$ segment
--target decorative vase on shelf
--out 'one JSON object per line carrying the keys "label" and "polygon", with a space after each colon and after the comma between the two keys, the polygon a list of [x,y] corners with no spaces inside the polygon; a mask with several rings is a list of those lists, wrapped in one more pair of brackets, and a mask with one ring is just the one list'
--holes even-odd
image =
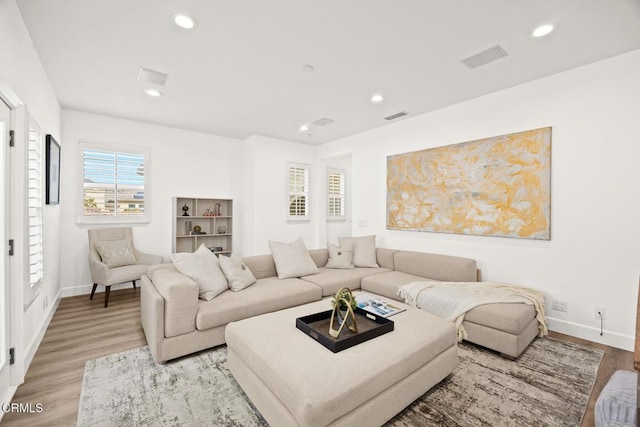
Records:
{"label": "decorative vase on shelf", "polygon": [[217,228],[218,235],[219,234],[226,234],[227,230],[226,226],[224,225],[219,225]]}

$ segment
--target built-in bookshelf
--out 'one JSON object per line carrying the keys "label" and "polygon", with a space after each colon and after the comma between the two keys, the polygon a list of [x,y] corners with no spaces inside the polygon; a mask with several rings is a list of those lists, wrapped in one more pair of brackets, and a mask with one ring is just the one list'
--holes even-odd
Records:
{"label": "built-in bookshelf", "polygon": [[173,197],[173,209],[172,252],[194,252],[203,244],[217,254],[231,254],[232,250],[233,200],[229,199],[203,198]]}

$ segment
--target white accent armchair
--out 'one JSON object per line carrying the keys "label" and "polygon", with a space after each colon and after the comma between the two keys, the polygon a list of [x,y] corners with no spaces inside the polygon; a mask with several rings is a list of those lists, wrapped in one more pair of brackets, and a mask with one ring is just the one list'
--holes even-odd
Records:
{"label": "white accent armchair", "polygon": [[[136,280],[140,279],[142,275],[146,273],[148,266],[163,263],[163,257],[154,255],[146,254],[139,251],[133,246],[132,231],[131,227],[123,227],[121,228],[95,229],[88,230],[89,242],[89,261],[93,285],[90,299],[92,300],[98,285],[105,286],[105,295],[104,308],[108,306],[111,285],[132,281],[134,290],[136,287]],[[100,254],[97,247],[103,247],[107,244],[113,244],[120,241],[127,241],[131,242],[132,252],[130,259],[125,265],[115,266],[110,267]]]}

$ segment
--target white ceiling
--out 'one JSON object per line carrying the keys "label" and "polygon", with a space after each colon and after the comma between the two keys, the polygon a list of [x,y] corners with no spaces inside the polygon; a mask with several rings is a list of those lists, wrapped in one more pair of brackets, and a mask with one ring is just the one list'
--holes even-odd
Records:
{"label": "white ceiling", "polygon": [[[639,48],[640,44],[640,2],[635,0],[464,0],[446,1],[422,0],[62,0],[17,0],[37,51],[62,107],[242,139],[257,134],[316,145],[387,124],[383,117],[406,109],[412,116]],[[154,100],[142,92],[147,86],[137,79],[140,66],[170,74],[162,97]],[[468,69],[460,60],[498,44],[510,55],[474,70]],[[174,26],[172,16],[185,11],[198,20],[196,29],[188,31]],[[558,29],[546,38],[534,39],[529,35],[537,25],[551,21]],[[311,126],[311,138],[298,133],[300,125],[325,117],[336,121],[327,127]],[[375,91],[385,94],[384,102],[376,106],[368,100]],[[316,71],[307,74],[301,71],[302,64],[312,64]]]}

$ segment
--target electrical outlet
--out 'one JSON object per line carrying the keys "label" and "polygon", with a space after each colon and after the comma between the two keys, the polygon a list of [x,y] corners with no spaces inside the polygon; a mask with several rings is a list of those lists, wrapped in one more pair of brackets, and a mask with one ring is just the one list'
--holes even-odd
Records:
{"label": "electrical outlet", "polygon": [[599,320],[601,317],[603,321],[605,318],[605,307],[594,307],[594,317]]}
{"label": "electrical outlet", "polygon": [[368,227],[368,220],[359,220],[358,222],[358,226],[361,227]]}
{"label": "electrical outlet", "polygon": [[568,312],[568,302],[564,300],[561,300],[555,299],[553,300],[552,301],[552,309],[556,311],[564,312]]}

